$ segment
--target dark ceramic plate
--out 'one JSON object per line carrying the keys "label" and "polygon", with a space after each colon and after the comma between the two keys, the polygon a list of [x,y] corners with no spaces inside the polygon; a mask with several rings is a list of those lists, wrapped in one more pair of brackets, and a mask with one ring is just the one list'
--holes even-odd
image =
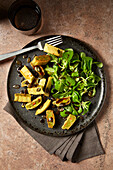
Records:
{"label": "dark ceramic plate", "polygon": [[[53,129],[48,129],[46,119],[44,124],[40,122],[41,117],[42,115],[35,116],[35,113],[36,109],[28,111],[24,108],[21,107],[21,103],[12,101],[14,100],[14,93],[18,93],[25,88],[16,89],[12,88],[14,84],[19,84],[21,83],[21,79],[18,75],[17,71],[17,67],[16,60],[18,60],[22,61],[23,66],[25,64],[32,72],[32,69],[29,63],[27,63],[27,59],[23,59],[23,55],[18,55],[14,60],[11,66],[8,77],[8,81],[7,85],[8,95],[10,102],[14,109],[17,115],[27,126],[36,131],[43,134],[54,136],[64,136],[71,135],[85,128],[95,119],[99,112],[101,108],[104,101],[105,93],[105,86],[106,84],[104,70],[96,67],[94,68],[97,75],[101,77],[101,80],[97,88],[97,92],[95,97],[89,100],[92,102],[92,103],[90,107],[90,111],[89,112],[84,120],[78,119],[72,127],[68,130],[62,130],[61,127],[63,124],[65,120],[58,115],[56,115],[56,123]],[[63,40],[63,44],[57,46],[63,49],[68,48],[72,48],[76,52],[84,52],[89,56],[97,60],[98,61],[100,61],[97,55],[91,47],[85,43],[77,39],[70,37],[66,36],[62,36]],[[41,55],[45,53],[41,51],[37,49],[38,50],[34,50],[27,53],[29,58],[33,59],[34,55]],[[36,45],[40,40],[44,40],[53,36],[47,36],[35,40],[25,46],[28,47],[34,45]],[[86,98],[87,101],[90,98]]]}

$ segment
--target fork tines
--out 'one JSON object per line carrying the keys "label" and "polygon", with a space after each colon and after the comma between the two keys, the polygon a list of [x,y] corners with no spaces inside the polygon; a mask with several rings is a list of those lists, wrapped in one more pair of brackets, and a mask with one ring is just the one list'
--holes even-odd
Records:
{"label": "fork tines", "polygon": [[58,45],[62,43],[63,43],[62,37],[59,35],[60,36],[56,36],[51,38],[46,39],[46,43],[50,44],[54,46]]}

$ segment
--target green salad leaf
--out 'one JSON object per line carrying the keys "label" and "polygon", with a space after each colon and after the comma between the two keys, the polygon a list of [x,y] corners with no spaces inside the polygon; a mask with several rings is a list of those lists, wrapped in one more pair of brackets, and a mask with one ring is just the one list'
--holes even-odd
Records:
{"label": "green salad leaf", "polygon": [[65,113],[68,111],[65,110],[61,112],[60,113],[61,117],[67,117],[69,115]]}
{"label": "green salad leaf", "polygon": [[75,81],[72,77],[71,79],[71,76],[67,75],[66,78],[66,84],[70,86],[74,86],[75,85]]}
{"label": "green salad leaf", "polygon": [[103,63],[99,62],[93,62],[93,64],[95,64],[100,68],[104,67],[103,66]]}
{"label": "green salad leaf", "polygon": [[84,111],[83,111],[82,115],[84,115],[89,111],[89,107],[91,103],[90,101],[84,101],[86,102],[82,101],[82,106]]}
{"label": "green salad leaf", "polygon": [[72,101],[76,103],[76,102],[79,103],[81,102],[81,96],[77,91],[73,91],[72,96]]}
{"label": "green salad leaf", "polygon": [[81,69],[82,69],[84,73],[88,73],[87,72],[92,70],[92,66],[93,60],[91,57],[87,57],[85,53],[83,52],[81,52],[80,55],[82,60],[81,63]]}

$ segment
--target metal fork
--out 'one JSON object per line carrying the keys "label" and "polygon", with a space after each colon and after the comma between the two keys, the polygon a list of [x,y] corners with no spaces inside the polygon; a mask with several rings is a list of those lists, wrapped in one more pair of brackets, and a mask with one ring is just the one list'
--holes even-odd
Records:
{"label": "metal fork", "polygon": [[43,50],[44,48],[45,43],[52,44],[50,45],[56,46],[62,43],[63,43],[62,37],[60,35],[58,36],[54,36],[56,37],[49,38],[43,41],[38,42],[37,45],[26,48],[16,51],[13,52],[0,55],[0,61],[1,61],[8,58],[21,54],[25,52],[26,52],[36,49]]}

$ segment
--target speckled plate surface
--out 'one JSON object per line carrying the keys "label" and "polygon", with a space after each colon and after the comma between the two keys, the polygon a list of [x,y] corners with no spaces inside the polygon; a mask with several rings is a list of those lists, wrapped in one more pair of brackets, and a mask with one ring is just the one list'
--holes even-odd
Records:
{"label": "speckled plate surface", "polygon": [[[21,107],[21,103],[12,101],[14,100],[14,93],[18,93],[25,88],[15,89],[13,87],[14,84],[21,84],[21,77],[18,77],[16,60],[20,60],[21,61],[23,65],[25,65],[33,72],[32,68],[28,62],[27,64],[27,59],[23,59],[23,55],[18,55],[13,61],[9,71],[8,79],[7,84],[7,88],[9,100],[17,115],[27,126],[36,131],[43,134],[54,136],[65,136],[75,134],[75,133],[80,131],[85,128],[95,119],[102,107],[104,101],[106,89],[106,81],[104,72],[103,68],[101,69],[96,67],[94,68],[97,75],[101,77],[101,80],[97,88],[97,92],[95,97],[91,99],[87,98],[87,97],[84,99],[89,100],[92,102],[89,112],[84,120],[78,119],[72,127],[68,130],[62,130],[61,127],[63,124],[65,120],[58,115],[54,115],[56,116],[56,123],[53,129],[49,129],[47,126],[47,122],[43,123],[40,122],[41,116],[42,115],[35,116],[36,109],[32,110],[25,110],[27,109]],[[70,37],[66,36],[62,36],[63,40],[63,44],[59,45],[58,47],[63,49],[68,48],[73,48],[75,52],[84,52],[89,56],[97,60],[98,61],[100,61],[97,55],[91,47],[85,43],[77,39]],[[45,53],[37,49],[26,53],[31,59],[32,60],[35,54],[40,55],[44,54]],[[26,45],[25,47],[36,45],[40,40],[44,40],[53,36],[52,34],[52,36],[48,36],[37,39]]]}

